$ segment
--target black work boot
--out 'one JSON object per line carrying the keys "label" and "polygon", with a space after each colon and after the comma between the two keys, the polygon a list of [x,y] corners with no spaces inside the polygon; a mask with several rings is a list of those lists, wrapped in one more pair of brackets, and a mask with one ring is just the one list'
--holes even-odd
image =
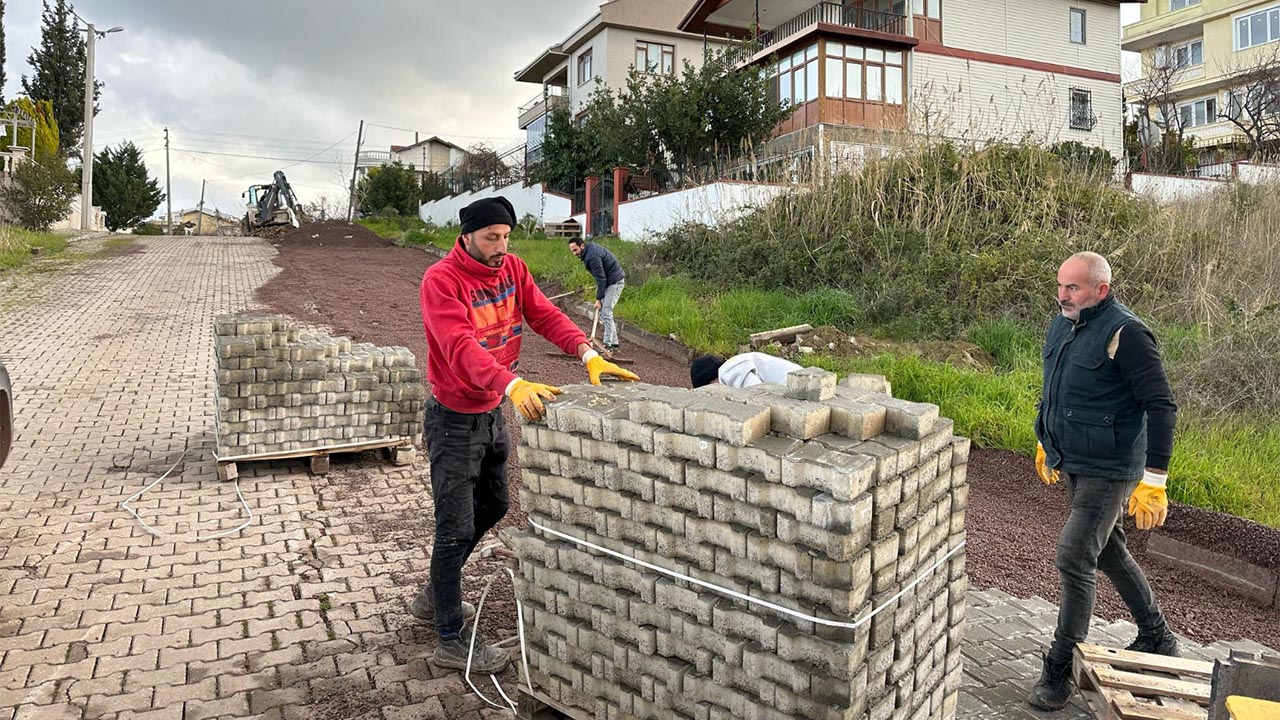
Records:
{"label": "black work boot", "polygon": [[1154,630],[1140,630],[1138,635],[1134,642],[1127,646],[1126,650],[1160,655],[1172,657],[1178,657],[1180,654],[1178,641],[1175,636],[1164,624]]}
{"label": "black work boot", "polygon": [[1055,711],[1065,707],[1072,693],[1074,684],[1071,678],[1072,664],[1070,659],[1063,661],[1052,660],[1047,653],[1043,657],[1043,669],[1039,680],[1029,693],[1027,702],[1034,707],[1044,710]]}
{"label": "black work boot", "polygon": [[487,643],[482,635],[477,634],[473,651],[471,643],[471,628],[465,627],[457,634],[441,639],[432,656],[432,662],[442,667],[463,670],[467,668],[468,655],[471,657],[471,670],[484,675],[490,675],[499,673],[506,668],[510,658],[506,650]]}
{"label": "black work boot", "polygon": [[[424,586],[410,601],[408,605],[408,611],[416,618],[428,623],[435,623],[435,616],[434,597],[430,586]],[[464,600],[462,604],[463,621],[468,620],[475,615],[476,609],[474,605]]]}

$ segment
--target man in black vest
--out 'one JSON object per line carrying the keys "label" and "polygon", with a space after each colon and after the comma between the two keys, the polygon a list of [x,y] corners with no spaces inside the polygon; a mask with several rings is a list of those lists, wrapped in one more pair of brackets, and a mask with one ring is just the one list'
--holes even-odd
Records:
{"label": "man in black vest", "polygon": [[1125,501],[1138,529],[1147,530],[1163,524],[1167,513],[1165,484],[1173,443],[1176,407],[1151,330],[1111,294],[1111,269],[1107,260],[1097,253],[1079,252],[1063,263],[1058,273],[1058,302],[1062,313],[1050,324],[1043,350],[1043,391],[1036,421],[1038,474],[1047,485],[1064,479],[1071,510],[1058,539],[1056,564],[1062,581],[1057,628],[1038,683],[1031,690],[1027,702],[1040,709],[1057,710],[1066,705],[1072,690],[1070,677],[1074,647],[1085,640],[1094,607],[1097,569],[1107,575],[1132,613],[1140,634],[1127,649],[1177,656],[1178,643],[1168,627],[1145,576],[1126,548],[1123,520]]}

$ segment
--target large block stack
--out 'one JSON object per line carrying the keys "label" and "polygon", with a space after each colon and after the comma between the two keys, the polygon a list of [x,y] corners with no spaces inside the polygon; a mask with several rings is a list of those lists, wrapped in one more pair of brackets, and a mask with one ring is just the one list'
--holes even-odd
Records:
{"label": "large block stack", "polygon": [[[715,385],[692,390],[633,384],[570,387],[549,409],[545,424],[525,425],[519,454],[523,470],[522,500],[532,525],[511,536],[521,563],[520,586],[533,684],[553,700],[598,718],[931,718],[954,718],[961,675],[960,640],[967,580],[963,547],[969,441],[952,435],[953,424],[933,406],[894,399],[882,376],[837,377],[818,369],[793,372],[786,387],[762,385],[742,390]],[[661,569],[667,573],[582,545],[578,540]],[[737,597],[734,593],[798,613],[800,617]]]}
{"label": "large block stack", "polygon": [[215,321],[216,422],[218,457],[247,456],[419,436],[426,393],[413,354],[405,347],[381,347],[317,333],[301,332],[293,321],[282,317],[219,316]]}

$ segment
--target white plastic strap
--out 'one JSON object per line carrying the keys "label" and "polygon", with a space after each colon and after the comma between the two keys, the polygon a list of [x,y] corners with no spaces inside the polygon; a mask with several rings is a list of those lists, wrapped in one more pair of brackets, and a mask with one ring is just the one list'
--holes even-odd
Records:
{"label": "white plastic strap", "polygon": [[964,547],[967,541],[962,541],[942,558],[925,570],[911,582],[890,598],[861,618],[853,622],[836,621],[816,617],[756,598],[643,561],[555,530],[529,519],[530,525],[545,533],[622,560],[677,579],[686,581],[721,594],[797,618],[830,627],[856,629],[869,621],[907,592],[911,590]]}

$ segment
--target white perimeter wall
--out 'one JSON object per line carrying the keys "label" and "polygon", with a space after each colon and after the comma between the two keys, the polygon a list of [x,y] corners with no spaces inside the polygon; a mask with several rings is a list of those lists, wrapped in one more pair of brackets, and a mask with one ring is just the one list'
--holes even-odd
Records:
{"label": "white perimeter wall", "polygon": [[623,203],[617,209],[619,235],[622,239],[641,242],[653,240],[656,235],[684,222],[697,222],[712,226],[735,219],[754,207],[760,206],[793,189],[785,186],[744,183],[720,182],[686,190],[661,194]]}
{"label": "white perimeter wall", "polygon": [[424,204],[420,208],[419,214],[422,221],[438,225],[457,224],[459,210],[477,199],[496,196],[506,197],[512,204],[516,212],[516,221],[521,220],[526,214],[538,218],[538,226],[548,221],[559,221],[568,218],[571,212],[571,202],[569,198],[546,192],[541,184],[525,186],[520,182],[501,188],[488,187],[475,192],[465,193]]}
{"label": "white perimeter wall", "polygon": [[1174,176],[1133,173],[1130,178],[1131,188],[1134,193],[1146,196],[1161,204],[1166,204],[1191,199],[1212,193],[1227,186],[1227,181]]}

